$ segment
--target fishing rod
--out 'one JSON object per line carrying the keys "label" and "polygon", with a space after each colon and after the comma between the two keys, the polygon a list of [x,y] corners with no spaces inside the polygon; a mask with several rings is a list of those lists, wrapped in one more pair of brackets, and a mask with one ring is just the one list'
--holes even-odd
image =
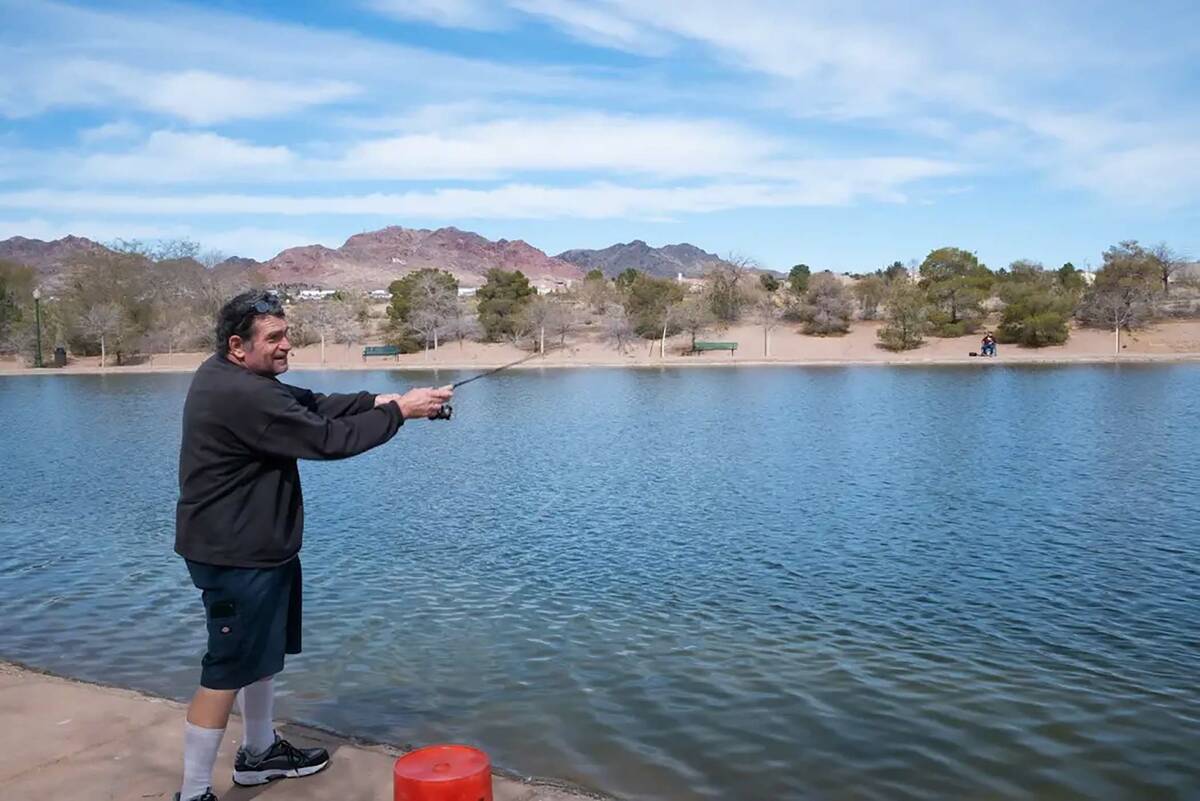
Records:
{"label": "fishing rod", "polygon": [[[544,353],[535,352],[520,359],[483,372],[451,384],[451,390],[456,389],[472,382],[526,362]],[[451,420],[453,410],[451,404],[443,404],[437,412],[428,418],[432,420]]]}

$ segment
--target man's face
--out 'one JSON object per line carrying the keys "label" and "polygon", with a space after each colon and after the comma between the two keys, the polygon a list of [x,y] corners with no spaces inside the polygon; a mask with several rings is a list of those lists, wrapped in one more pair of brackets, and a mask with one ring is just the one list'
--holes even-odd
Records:
{"label": "man's face", "polygon": [[237,337],[231,337],[230,354],[236,361],[255,373],[266,376],[282,374],[288,370],[288,357],[291,347],[288,337],[288,326],[286,319],[269,315],[258,315],[254,322],[250,339],[246,342]]}

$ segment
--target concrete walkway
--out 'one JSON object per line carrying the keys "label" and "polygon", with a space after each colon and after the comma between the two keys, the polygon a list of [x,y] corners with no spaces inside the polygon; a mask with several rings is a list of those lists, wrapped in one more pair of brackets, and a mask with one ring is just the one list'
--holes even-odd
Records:
{"label": "concrete walkway", "polygon": [[[117,801],[172,798],[180,784],[184,705],[134,692],[82,683],[34,672],[0,661],[0,797],[8,801]],[[216,764],[214,792],[224,801],[288,799],[320,801],[392,801],[392,764],[401,751],[381,746],[361,746],[308,728],[287,724],[278,727],[282,735],[301,746],[322,745],[330,752],[333,764],[319,775],[302,779],[278,781],[258,788],[234,788],[231,781],[232,762],[242,728],[238,720],[229,728]],[[575,801],[595,796],[545,782],[494,778],[494,801]]]}

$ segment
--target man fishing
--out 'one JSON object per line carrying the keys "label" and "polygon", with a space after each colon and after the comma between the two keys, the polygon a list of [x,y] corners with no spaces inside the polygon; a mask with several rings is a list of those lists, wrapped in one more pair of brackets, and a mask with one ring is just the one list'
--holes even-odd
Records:
{"label": "man fishing", "polygon": [[235,757],[233,781],[240,785],[259,785],[275,779],[308,776],[327,767],[330,755],[322,748],[297,748],[273,732],[273,677],[283,669],[285,654],[300,654],[302,581],[299,555],[303,529],[303,505],[297,459],[340,459],[356,455],[389,441],[406,420],[436,417],[453,394],[451,387],[413,389],[403,394],[321,395],[280,382],[276,377],[287,370],[290,346],[284,308],[270,292],[247,292],[234,297],[218,312],[215,352],[196,371],[185,402],[179,467],[180,495],[177,505],[175,551],[185,558],[193,583],[201,590],[208,635],[199,686],[190,704],[185,724],[183,782],[175,801],[217,801],[211,787],[214,764],[235,698],[239,699],[244,723],[243,742]]}

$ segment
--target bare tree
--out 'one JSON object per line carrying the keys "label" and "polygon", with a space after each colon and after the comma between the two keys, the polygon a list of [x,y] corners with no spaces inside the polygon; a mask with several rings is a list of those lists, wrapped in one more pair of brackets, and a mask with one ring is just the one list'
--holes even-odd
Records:
{"label": "bare tree", "polygon": [[690,334],[691,338],[691,349],[695,349],[696,340],[699,335],[716,324],[716,317],[712,312],[707,299],[702,296],[693,294],[686,297],[681,301],[670,308],[668,318],[671,326]]}
{"label": "bare tree", "polygon": [[763,328],[764,357],[769,357],[769,342],[770,332],[780,324],[783,315],[783,311],[778,304],[775,297],[772,293],[764,291],[757,294],[751,305],[753,318],[755,322]]}
{"label": "bare tree", "polygon": [[330,300],[296,306],[290,311],[290,315],[300,329],[297,338],[302,342],[308,337],[319,339],[321,350],[321,364],[326,364],[326,347],[328,339],[337,342],[347,341],[358,335],[355,330],[362,331],[351,305],[340,301]]}
{"label": "bare tree", "polygon": [[624,354],[635,336],[634,326],[623,307],[616,305],[609,309],[604,319],[604,333],[606,341],[614,345],[620,353]]}
{"label": "bare tree", "polygon": [[1162,268],[1158,258],[1133,240],[1121,242],[1105,251],[1103,268],[1097,272],[1094,281],[1085,294],[1077,316],[1087,324],[1112,328],[1114,332],[1114,355],[1120,354],[1120,330],[1137,328],[1149,323],[1157,311],[1157,301],[1161,294],[1160,282],[1163,278]]}
{"label": "bare tree", "polygon": [[228,255],[219,250],[212,249],[200,252],[195,258],[206,270],[211,270],[228,259]]}
{"label": "bare tree", "polygon": [[852,288],[853,294],[860,304],[862,320],[876,320],[879,315],[879,307],[882,303],[886,295],[888,287],[887,282],[881,277],[877,275],[868,275],[857,281]]}
{"label": "bare tree", "polygon": [[810,281],[804,304],[805,333],[822,335],[834,333],[844,333],[849,330],[850,317],[853,309],[852,303],[841,281],[831,273],[824,272],[813,276]]}
{"label": "bare tree", "polygon": [[187,259],[196,259],[200,252],[200,244],[186,238],[166,238],[153,241],[116,239],[107,246],[112,250],[121,253],[139,256],[154,262]]}
{"label": "bare tree", "polygon": [[532,323],[522,314],[518,314],[513,317],[510,331],[506,337],[515,347],[523,349],[529,347],[536,350],[536,342],[535,338],[536,330]]}
{"label": "bare tree", "polygon": [[1187,260],[1181,257],[1163,242],[1150,249],[1149,254],[1161,276],[1163,296],[1169,295],[1171,276],[1182,270]]}
{"label": "bare tree", "polygon": [[1114,356],[1120,356],[1120,329],[1134,329],[1147,324],[1154,316],[1156,290],[1143,282],[1133,281],[1121,281],[1093,287],[1083,301],[1080,314],[1087,322],[1112,328],[1114,335]]}
{"label": "bare tree", "polygon": [[538,296],[531,299],[521,313],[525,321],[537,336],[538,340],[538,352],[544,356],[545,350],[545,338],[546,330],[554,315],[554,308],[557,304],[545,296]]}
{"label": "bare tree", "polygon": [[164,348],[170,357],[176,350],[189,349],[199,345],[203,340],[212,335],[208,325],[196,315],[182,309],[175,318],[166,321],[150,332],[151,350],[160,352]]}
{"label": "bare tree", "polygon": [[738,254],[729,254],[724,261],[714,264],[705,277],[705,291],[713,313],[721,322],[736,322],[740,317],[743,306],[746,302],[746,278],[750,271],[758,266],[753,260]]}
{"label": "bare tree", "polygon": [[579,317],[574,307],[570,302],[562,301],[552,304],[550,317],[547,321],[547,328],[553,336],[558,337],[560,348],[565,346],[567,336],[573,332],[579,325]]}
{"label": "bare tree", "polygon": [[459,343],[461,351],[465,339],[480,337],[482,329],[475,311],[466,299],[457,299],[451,314],[444,327],[446,336],[456,339]]}
{"label": "bare tree", "polygon": [[119,305],[110,302],[89,307],[80,318],[79,324],[84,333],[99,340],[101,351],[100,367],[106,367],[106,344],[113,338],[120,336],[122,324],[122,311]]}
{"label": "bare tree", "polygon": [[584,303],[594,314],[603,315],[609,306],[618,302],[618,293],[607,279],[601,278],[589,278],[578,284],[577,295],[580,301]]}
{"label": "bare tree", "polygon": [[420,274],[415,280],[410,296],[410,307],[409,324],[418,333],[424,337],[426,358],[431,344],[435,352],[449,323],[458,313],[457,295],[436,272]]}

